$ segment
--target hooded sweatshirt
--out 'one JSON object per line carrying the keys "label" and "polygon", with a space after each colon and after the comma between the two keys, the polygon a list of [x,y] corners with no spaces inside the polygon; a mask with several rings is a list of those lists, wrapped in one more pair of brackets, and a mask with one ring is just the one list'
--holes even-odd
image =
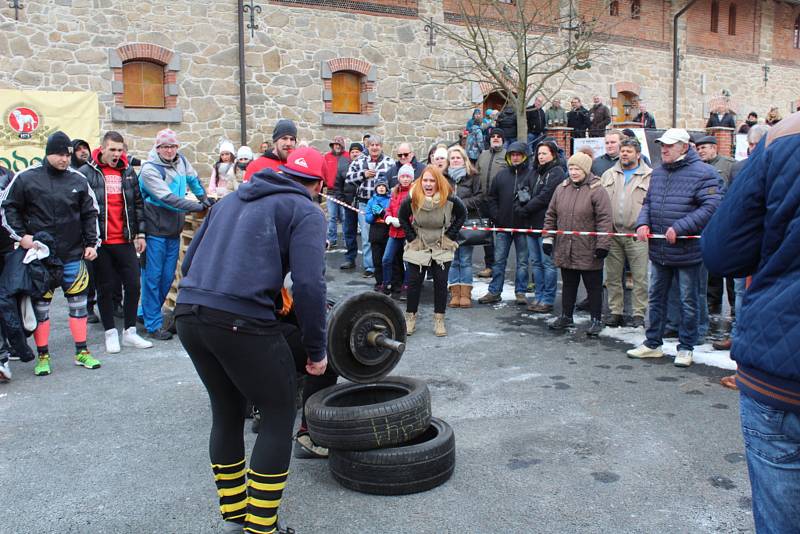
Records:
{"label": "hooded sweatshirt", "polygon": [[275,320],[275,301],[283,287],[285,275],[291,271],[294,307],[305,347],[312,361],[319,362],[326,356],[326,315],[325,248],[326,222],[323,213],[313,201],[306,188],[285,175],[266,169],[214,205],[186,252],[181,269],[183,274],[176,303],[203,306],[241,316],[261,320]]}

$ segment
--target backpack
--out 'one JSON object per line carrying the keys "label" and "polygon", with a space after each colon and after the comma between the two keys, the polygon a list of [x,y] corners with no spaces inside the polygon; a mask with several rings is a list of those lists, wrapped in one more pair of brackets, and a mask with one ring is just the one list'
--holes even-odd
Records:
{"label": "backpack", "polygon": [[470,160],[477,160],[484,148],[484,142],[482,130],[479,126],[473,126],[467,138],[466,153]]}
{"label": "backpack", "polygon": [[[158,170],[158,171],[161,176],[162,180],[166,180],[166,170],[163,166],[155,164],[149,161],[143,162],[142,168],[147,164],[149,164]],[[143,201],[151,200],[151,202],[157,200],[146,189],[140,181],[140,189]],[[182,154],[178,154],[181,161],[186,165],[186,159]]]}

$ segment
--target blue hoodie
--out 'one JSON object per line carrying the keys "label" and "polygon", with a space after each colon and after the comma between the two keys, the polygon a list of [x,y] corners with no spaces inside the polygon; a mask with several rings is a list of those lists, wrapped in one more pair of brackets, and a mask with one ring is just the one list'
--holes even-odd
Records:
{"label": "blue hoodie", "polygon": [[250,182],[241,185],[235,193],[227,195],[214,205],[185,254],[177,303],[203,306],[261,320],[276,320],[274,300],[283,288],[285,275],[291,271],[294,305],[304,345],[312,361],[321,361],[326,355],[326,318],[325,239],[327,225],[322,211],[312,200],[307,189],[287,176],[269,169],[256,173]]}

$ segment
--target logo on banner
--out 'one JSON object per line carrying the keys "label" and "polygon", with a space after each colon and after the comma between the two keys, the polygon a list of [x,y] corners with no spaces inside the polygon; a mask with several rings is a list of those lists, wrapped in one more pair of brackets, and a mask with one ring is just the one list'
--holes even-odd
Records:
{"label": "logo on banner", "polygon": [[12,107],[7,116],[7,120],[8,124],[18,135],[20,139],[30,139],[39,126],[40,122],[40,117],[37,112],[30,108],[22,106]]}

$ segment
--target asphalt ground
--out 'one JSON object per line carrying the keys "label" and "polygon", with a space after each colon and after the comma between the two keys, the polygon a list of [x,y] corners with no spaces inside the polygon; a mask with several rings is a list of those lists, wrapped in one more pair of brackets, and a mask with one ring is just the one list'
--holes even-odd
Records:
{"label": "asphalt ground", "polygon": [[[426,283],[417,331],[409,340],[407,351],[393,374],[423,378],[431,388],[433,414],[449,422],[456,431],[457,461],[454,477],[443,486],[421,494],[397,497],[371,496],[344,489],[331,478],[324,460],[293,460],[280,515],[299,533],[494,533],[585,532],[646,533],[753,532],[751,502],[738,415],[738,394],[720,387],[717,380],[729,372],[701,365],[679,370],[667,359],[640,362],[624,357],[628,346],[608,338],[588,339],[581,328],[557,335],[548,330],[543,319],[533,317],[512,303],[447,311],[448,337],[437,338],[432,335],[432,290]],[[207,396],[177,338],[148,350],[125,349],[119,355],[104,355],[101,326],[90,325],[90,348],[104,365],[92,371],[74,366],[64,299],[54,300],[51,346],[54,373],[47,377],[33,377],[33,363],[13,362],[14,381],[0,385],[0,471],[1,533],[213,533],[221,529],[207,449],[210,416]],[[342,255],[328,254],[329,294],[336,299],[371,288],[373,281],[338,269]],[[245,431],[249,446],[255,436]]]}

